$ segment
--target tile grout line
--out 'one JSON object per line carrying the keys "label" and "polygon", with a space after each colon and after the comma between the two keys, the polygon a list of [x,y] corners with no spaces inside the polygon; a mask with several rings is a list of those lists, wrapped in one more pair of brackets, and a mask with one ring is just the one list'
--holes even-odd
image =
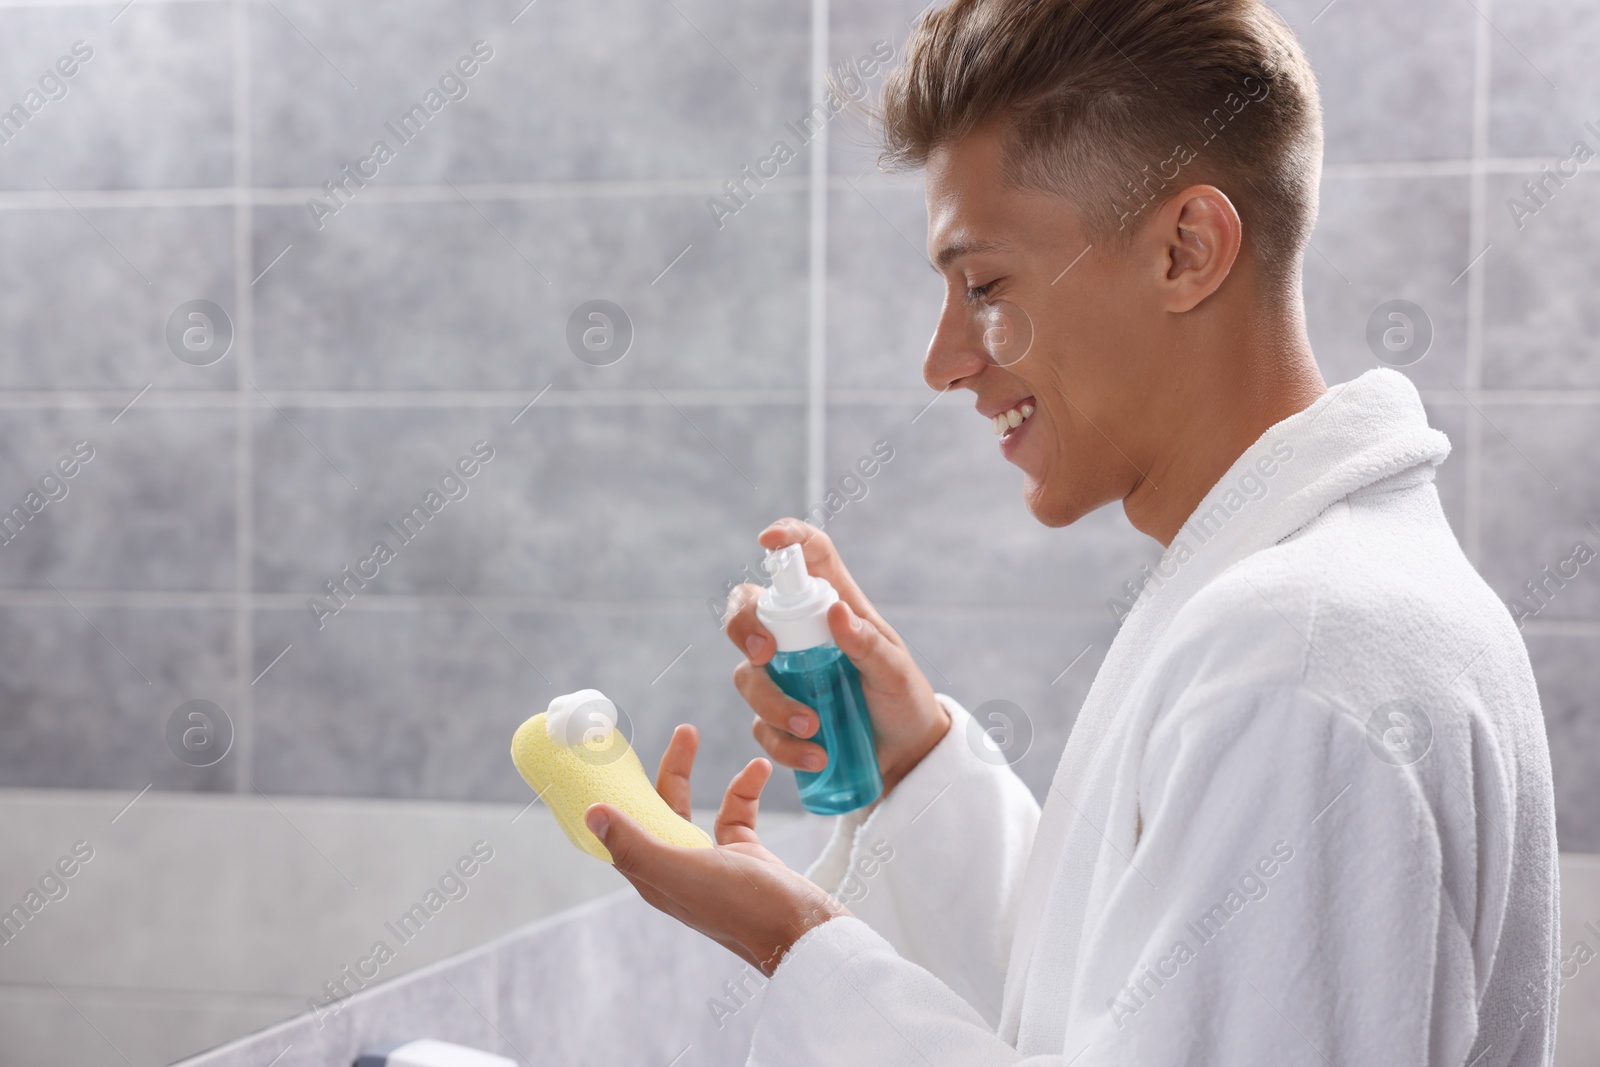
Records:
{"label": "tile grout line", "polygon": [[[459,204],[464,193],[473,201],[530,201],[585,197],[701,197],[722,192],[716,178],[664,178],[660,179],[597,179],[580,181],[456,183],[452,186],[426,183],[373,185],[361,192],[364,202],[398,204],[445,202]],[[81,208],[230,206],[241,201],[264,207],[300,207],[309,196],[327,196],[325,189],[313,186],[244,186],[149,187],[122,189],[70,189],[73,204]],[[69,209],[52,190],[0,189],[0,210]],[[810,178],[779,175],[765,180],[772,188],[792,193],[809,191]],[[842,179],[833,178],[831,184],[842,185]]]}
{"label": "tile grout line", "polygon": [[[12,10],[28,8],[53,9],[86,6],[79,0],[0,0],[0,10]],[[195,4],[208,2],[208,0],[143,0],[145,5],[156,4]],[[108,0],[95,6],[107,7],[122,6],[115,0]]]}
{"label": "tile grout line", "polygon": [[[691,596],[654,601],[561,599],[529,594],[510,593],[493,595],[479,594],[472,599],[475,606],[510,613],[590,618],[675,618],[683,613],[704,616],[705,601]],[[1096,604],[1075,608],[1011,603],[1001,606],[978,603],[930,604],[890,601],[880,606],[903,617],[966,620],[974,617],[1036,618],[1110,626],[1104,607]],[[191,611],[231,611],[238,597],[234,590],[204,590],[181,592],[128,589],[79,589],[73,589],[73,601],[80,607]],[[410,614],[442,607],[463,611],[459,594],[428,591],[366,594],[343,609],[358,615],[394,613]],[[70,612],[57,594],[35,589],[0,589],[0,608],[47,608]],[[304,613],[304,592],[254,592],[250,600],[255,613]]]}
{"label": "tile grout line", "polygon": [[[270,392],[275,402],[289,409],[364,410],[437,410],[499,408],[511,412],[527,406],[527,397],[536,387],[524,386],[513,389],[470,391],[312,390]],[[540,403],[541,407],[634,407],[677,405],[734,409],[754,406],[805,407],[809,396],[808,389],[688,389],[676,390],[593,390],[551,391]],[[1600,404],[1600,388],[1546,388],[1436,389],[1424,386],[1418,389],[1425,403],[1447,406],[1465,405],[1467,401],[1489,405]],[[0,409],[57,410],[124,407],[133,385],[117,389],[79,389],[37,390],[0,388]],[[252,405],[251,398],[233,389],[156,392],[139,402],[141,409],[225,411]],[[835,405],[928,405],[928,391],[909,388],[840,387],[824,391],[826,402]]]}
{"label": "tile grout line", "polygon": [[[243,196],[234,206],[234,252],[235,328],[235,554],[234,652],[235,656],[235,792],[246,793],[252,780],[255,728],[251,681],[254,612],[253,595],[254,516],[253,507],[253,407],[246,389],[253,376],[253,283],[251,276],[253,205]],[[249,6],[246,0],[232,0],[234,188],[246,189],[252,176],[250,106]]]}
{"label": "tile grout line", "polygon": [[[701,615],[705,602],[689,596],[644,603],[628,600],[564,600],[530,594],[476,595],[473,602],[479,606],[510,613],[571,618],[675,618],[682,614]],[[980,603],[932,604],[885,602],[878,605],[888,615],[920,620],[970,621],[975,615],[1035,619],[1065,624],[1108,625],[1102,606],[1065,607],[1012,604],[1001,606]],[[73,601],[80,607],[198,612],[232,610],[238,597],[234,589],[190,591],[74,588]],[[355,614],[411,614],[439,607],[460,606],[457,593],[408,592],[372,595],[347,606]],[[1527,634],[1600,636],[1600,618],[1531,619],[1523,629]],[[69,610],[56,593],[30,588],[0,588],[0,608]],[[251,594],[252,612],[297,613],[304,611],[303,592],[255,592]]]}
{"label": "tile grout line", "polygon": [[[274,403],[290,408],[358,409],[459,408],[501,408],[511,412],[528,407],[528,396],[537,386],[477,391],[279,390],[267,385]],[[750,389],[578,390],[551,393],[540,407],[641,406],[668,406],[672,404],[700,406],[804,405],[808,393],[799,387],[788,389]],[[138,387],[127,386],[116,389],[13,390],[0,387],[0,408],[104,408],[113,410],[128,406],[128,395]],[[140,401],[141,408],[198,409],[229,410],[242,403],[254,407],[253,400],[231,388],[224,390],[171,390]],[[925,404],[926,393],[902,389],[896,402]],[[846,394],[870,395],[866,392],[846,390]]]}
{"label": "tile grout line", "polygon": [[[805,498],[794,507],[797,512],[809,506],[809,501],[822,499],[826,451],[827,265],[828,189],[828,127],[824,120],[812,141],[809,181],[809,328],[806,423]],[[829,41],[829,0],[811,0],[811,97],[813,105],[822,98],[826,88]]]}
{"label": "tile grout line", "polygon": [[[372,203],[411,203],[458,202],[463,192],[476,201],[522,201],[590,197],[702,196],[719,190],[717,178],[685,178],[681,179],[605,179],[577,182],[511,182],[457,183],[456,188],[428,184],[375,186],[362,193]],[[255,207],[300,206],[308,196],[323,194],[321,188],[309,186],[253,186],[247,184],[222,187],[157,187],[130,189],[71,189],[75,206],[88,209],[171,207],[227,207],[243,202]],[[1543,157],[1487,157],[1480,159],[1332,163],[1323,165],[1323,180],[1410,179],[1433,177],[1470,176],[1479,167],[1487,173],[1520,173],[1536,169],[1547,160]],[[24,189],[0,190],[0,211],[70,210],[54,192]],[[829,191],[849,191],[851,179],[836,175],[791,178],[781,175],[768,182],[790,193],[813,192],[819,183]],[[920,187],[916,180],[870,172],[855,183],[858,187],[915,190]]]}
{"label": "tile grout line", "polygon": [[[1492,69],[1491,0],[1481,0],[1482,6],[1477,12],[1474,64],[1472,160],[1469,190],[1467,257],[1480,255],[1487,240],[1487,163],[1489,156],[1490,99]],[[1474,567],[1482,563],[1482,486],[1483,440],[1482,419],[1469,416],[1467,422],[1465,466],[1465,553]],[[1465,383],[1467,392],[1478,392],[1481,384],[1484,340],[1484,314],[1486,263],[1480,263],[1468,275],[1466,340]]]}

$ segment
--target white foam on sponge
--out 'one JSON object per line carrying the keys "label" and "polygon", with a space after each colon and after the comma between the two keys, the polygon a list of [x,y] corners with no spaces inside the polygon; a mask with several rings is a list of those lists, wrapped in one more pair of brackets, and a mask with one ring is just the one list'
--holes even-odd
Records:
{"label": "white foam on sponge", "polygon": [[570,748],[592,741],[604,741],[617,726],[618,712],[615,704],[596,689],[583,689],[556,698],[550,702],[545,714],[547,732],[553,740]]}

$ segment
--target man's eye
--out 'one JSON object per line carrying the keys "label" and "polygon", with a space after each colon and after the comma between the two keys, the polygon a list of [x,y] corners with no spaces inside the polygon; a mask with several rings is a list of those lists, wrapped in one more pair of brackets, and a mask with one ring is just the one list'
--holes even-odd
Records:
{"label": "man's eye", "polygon": [[995,283],[991,282],[981,286],[967,288],[967,298],[969,302],[982,300],[986,298]]}

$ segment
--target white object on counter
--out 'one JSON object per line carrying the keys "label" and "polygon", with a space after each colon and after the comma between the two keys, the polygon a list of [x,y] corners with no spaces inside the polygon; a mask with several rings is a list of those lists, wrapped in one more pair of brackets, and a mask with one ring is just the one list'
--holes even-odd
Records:
{"label": "white object on counter", "polygon": [[356,1067],[517,1067],[515,1061],[493,1054],[433,1039],[417,1039],[398,1046],[387,1052],[363,1053],[356,1062]]}

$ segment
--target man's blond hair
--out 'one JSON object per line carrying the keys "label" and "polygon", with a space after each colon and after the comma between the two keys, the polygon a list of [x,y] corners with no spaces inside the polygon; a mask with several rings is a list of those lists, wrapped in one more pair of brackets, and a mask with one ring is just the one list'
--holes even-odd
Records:
{"label": "man's blond hair", "polygon": [[1267,276],[1298,282],[1300,260],[1315,222],[1322,153],[1321,111],[1315,76],[1291,31],[1263,0],[955,0],[921,15],[906,45],[904,63],[887,78],[879,119],[884,140],[883,165],[892,170],[924,166],[931,152],[997,120],[1006,124],[1005,171],[1014,185],[1059,193],[1078,202],[1094,241],[1130,236],[1164,199],[1192,184],[1214,184],[1231,198],[1242,218],[1247,242]]}

